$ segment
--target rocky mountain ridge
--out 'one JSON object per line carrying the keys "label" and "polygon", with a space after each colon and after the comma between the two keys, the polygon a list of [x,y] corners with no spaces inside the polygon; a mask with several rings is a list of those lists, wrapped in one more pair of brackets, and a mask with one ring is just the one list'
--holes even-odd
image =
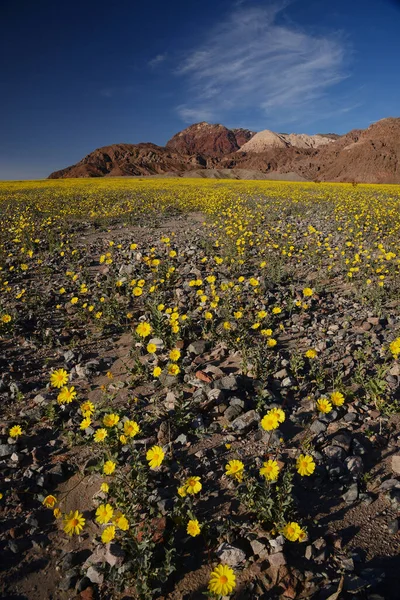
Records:
{"label": "rocky mountain ridge", "polygon": [[127,144],[115,144],[96,149],[76,164],[51,174],[49,178],[162,175],[167,174],[182,176],[190,172],[192,177],[198,171],[200,176],[214,176],[216,170],[236,169],[236,173],[251,173],[250,178],[257,178],[257,172],[262,179],[267,175],[277,179],[280,174],[304,180],[380,183],[400,183],[400,118],[387,118],[373,124],[364,130],[353,130],[341,137],[334,134],[320,134],[314,135],[277,133],[267,130],[257,133],[243,128],[229,129],[222,125],[203,122],[191,125],[171,138],[164,147],[151,143]]}

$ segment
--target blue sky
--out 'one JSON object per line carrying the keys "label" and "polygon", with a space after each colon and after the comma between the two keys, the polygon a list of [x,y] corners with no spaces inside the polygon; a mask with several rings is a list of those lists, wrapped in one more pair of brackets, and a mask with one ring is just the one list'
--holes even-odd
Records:
{"label": "blue sky", "polygon": [[113,143],[149,141],[162,145],[175,133],[189,124],[203,120],[222,123],[227,126],[301,133],[334,132],[343,133],[355,128],[364,128],[383,117],[400,115],[400,1],[392,0],[204,0],[139,2],[135,0],[96,1],[2,0],[0,28],[0,179],[44,178],[52,171],[74,163],[97,147]]}

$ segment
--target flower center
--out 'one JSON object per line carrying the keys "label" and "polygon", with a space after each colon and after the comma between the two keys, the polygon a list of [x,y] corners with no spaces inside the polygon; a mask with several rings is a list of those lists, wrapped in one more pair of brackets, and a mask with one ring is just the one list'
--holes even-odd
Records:
{"label": "flower center", "polygon": [[228,583],[228,579],[225,575],[221,575],[223,576],[220,576],[220,583],[224,585]]}
{"label": "flower center", "polygon": [[74,527],[78,526],[79,522],[78,519],[74,518],[76,519],[72,519],[71,524],[72,527]]}

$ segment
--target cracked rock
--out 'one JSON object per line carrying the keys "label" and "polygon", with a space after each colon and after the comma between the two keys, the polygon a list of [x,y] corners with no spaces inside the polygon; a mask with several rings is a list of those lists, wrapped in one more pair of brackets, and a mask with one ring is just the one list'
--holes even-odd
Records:
{"label": "cracked rock", "polygon": [[351,484],[348,490],[342,496],[346,503],[350,504],[357,500],[358,496],[358,487],[357,483],[352,483],[354,484]]}
{"label": "cracked rock", "polygon": [[236,418],[231,424],[232,429],[237,432],[243,434],[250,430],[252,427],[256,426],[260,419],[260,418],[257,412],[253,410],[251,410]]}
{"label": "cracked rock", "polygon": [[227,543],[222,543],[219,547],[217,551],[217,555],[222,563],[226,564],[233,567],[237,566],[241,563],[246,559],[246,555],[244,551]]}

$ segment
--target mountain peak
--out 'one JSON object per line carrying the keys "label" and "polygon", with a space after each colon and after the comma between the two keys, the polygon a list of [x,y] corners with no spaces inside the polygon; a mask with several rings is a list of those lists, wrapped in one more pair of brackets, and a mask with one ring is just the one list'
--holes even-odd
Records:
{"label": "mountain peak", "polygon": [[207,156],[220,157],[236,151],[247,141],[252,137],[253,133],[247,130],[232,130],[220,124],[210,124],[206,122],[202,122],[191,125],[175,135],[167,142],[166,147],[173,149],[183,154],[203,154]]}

